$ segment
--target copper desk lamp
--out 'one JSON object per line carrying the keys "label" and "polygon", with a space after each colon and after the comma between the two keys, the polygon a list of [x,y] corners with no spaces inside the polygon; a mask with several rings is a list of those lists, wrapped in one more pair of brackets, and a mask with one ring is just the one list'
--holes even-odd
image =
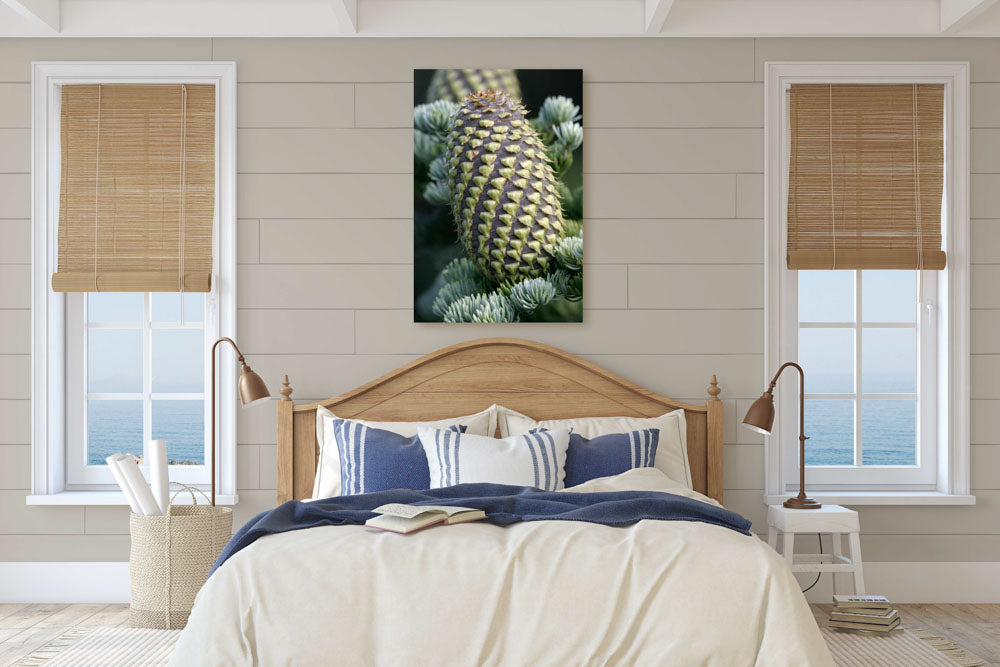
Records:
{"label": "copper desk lamp", "polygon": [[238,384],[241,404],[244,408],[270,399],[270,394],[262,378],[246,364],[244,357],[233,340],[227,337],[222,337],[215,342],[211,349],[212,367],[211,371],[212,383],[211,406],[212,406],[211,427],[211,506],[215,506],[216,474],[216,347],[224,341],[229,343],[235,351],[241,366]]}
{"label": "copper desk lamp", "polygon": [[799,400],[799,492],[797,496],[789,498],[783,503],[784,507],[794,509],[817,509],[822,507],[821,503],[807,497],[805,493],[805,441],[809,438],[804,435],[804,371],[797,363],[787,362],[781,365],[771,381],[767,390],[749,408],[743,421],[746,427],[761,434],[770,435],[773,425],[775,414],[773,391],[779,377],[785,368],[791,366],[798,370],[800,377]]}

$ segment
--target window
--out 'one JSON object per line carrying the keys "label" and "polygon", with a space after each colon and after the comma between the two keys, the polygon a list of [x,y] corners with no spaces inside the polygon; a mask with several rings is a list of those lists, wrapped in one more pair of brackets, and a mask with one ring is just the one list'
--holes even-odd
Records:
{"label": "window", "polygon": [[[34,199],[33,204],[33,467],[31,504],[125,504],[103,460],[119,450],[142,457],[149,439],[166,439],[171,481],[207,487],[211,381],[208,351],[211,340],[235,334],[235,64],[211,63],[34,63],[33,68]],[[184,291],[113,292],[121,275],[94,260],[93,278],[59,262],[61,131],[62,86],[83,84],[197,84],[215,87],[214,211],[211,229],[211,263],[181,260],[172,280],[161,286],[151,267],[139,266],[153,290],[185,287]],[[217,390],[217,502],[235,503],[235,383],[222,381]],[[57,263],[62,283],[79,290],[79,281],[111,285],[104,291],[53,291]],[[219,355],[218,376],[236,377],[236,368],[231,355]],[[182,229],[178,248],[190,248],[196,240]],[[105,111],[116,91],[104,86]],[[107,239],[96,234],[87,242],[108,246]],[[208,292],[192,291],[210,280]],[[114,220],[119,227],[133,221]]]}
{"label": "window", "polygon": [[67,295],[67,484],[71,486],[113,483],[104,460],[118,450],[144,458],[144,446],[151,439],[166,440],[171,480],[186,483],[206,483],[208,478],[204,467],[209,440],[206,425],[210,420],[206,398],[207,375],[205,353],[215,336],[215,326],[206,326],[206,310],[213,300],[213,293],[177,293],[104,292],[98,293],[74,293]]}
{"label": "window", "polygon": [[[766,274],[767,285],[765,370],[769,375],[782,361],[797,360],[805,370],[806,479],[810,495],[826,501],[876,504],[921,502],[970,503],[968,462],[968,207],[967,196],[968,93],[967,66],[963,63],[767,63],[766,68],[767,137]],[[787,268],[790,130],[788,88],[800,84],[927,83],[945,85],[945,174],[941,217],[942,249],[948,253],[944,271],[871,269],[795,270]],[[798,384],[788,380],[778,384],[776,425],[766,445],[766,494],[768,502],[777,502],[798,485]]]}
{"label": "window", "polygon": [[[921,308],[921,292],[935,292],[936,272],[887,270],[797,271],[797,359],[806,372],[806,435],[810,437],[805,455],[813,483],[908,483],[933,485],[935,478],[935,410],[921,411],[921,406],[936,406],[936,318],[919,316],[925,309],[930,316],[931,303]],[[797,453],[790,447],[786,455]],[[787,468],[795,469],[794,459]]]}

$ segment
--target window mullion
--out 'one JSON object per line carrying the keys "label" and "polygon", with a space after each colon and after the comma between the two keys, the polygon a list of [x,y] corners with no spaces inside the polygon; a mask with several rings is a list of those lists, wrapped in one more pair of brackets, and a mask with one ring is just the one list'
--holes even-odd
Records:
{"label": "window mullion", "polygon": [[855,466],[861,466],[863,461],[862,418],[862,398],[863,393],[862,374],[862,283],[862,270],[855,270],[855,296],[854,300],[855,310],[855,326],[854,330],[855,336],[855,391],[854,430],[854,462]]}

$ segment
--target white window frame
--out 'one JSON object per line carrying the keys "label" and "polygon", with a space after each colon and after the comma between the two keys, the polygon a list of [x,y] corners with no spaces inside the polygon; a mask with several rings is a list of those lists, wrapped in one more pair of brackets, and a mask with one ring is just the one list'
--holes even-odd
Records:
{"label": "white window frame", "polygon": [[[936,454],[938,403],[937,364],[937,271],[927,271],[917,280],[922,280],[922,302],[915,305],[915,314],[920,313],[913,323],[863,321],[862,270],[854,270],[853,322],[800,322],[798,315],[798,271],[784,270],[782,278],[790,295],[789,302],[783,309],[788,318],[781,323],[782,352],[798,360],[798,337],[802,329],[850,329],[853,339],[855,391],[848,394],[806,394],[806,400],[851,400],[854,404],[854,450],[856,460],[863,451],[862,424],[862,401],[868,399],[916,399],[918,407],[916,435],[916,465],[880,466],[810,466],[808,470],[811,486],[828,490],[845,490],[872,489],[877,490],[936,491],[937,458]],[[909,394],[874,394],[865,391],[862,381],[862,340],[864,331],[874,329],[913,329],[917,337],[917,357],[916,392]],[[796,447],[784,447],[782,454],[785,458],[782,467],[786,492],[798,489],[798,450],[796,441]],[[786,433],[797,428],[797,401],[791,414],[782,413],[781,423]]]}
{"label": "white window frame", "polygon": [[[214,264],[212,282],[214,309],[206,309],[205,334],[236,337],[236,66],[234,62],[36,62],[32,64],[32,474],[28,504],[67,505],[90,504],[125,505],[124,498],[113,484],[76,486],[67,484],[67,396],[70,391],[67,379],[67,310],[74,299],[50,289],[50,278],[56,267],[60,171],[60,86],[64,84],[123,83],[208,83],[216,85],[216,215],[213,227]],[[220,381],[217,396],[217,503],[236,504],[236,383]],[[220,378],[235,378],[236,370],[234,355],[220,354],[218,373]],[[209,348],[205,345],[206,395],[211,391]]]}
{"label": "white window frame", "polygon": [[[88,318],[88,293],[66,293],[65,347],[66,355],[67,400],[65,426],[66,462],[65,491],[99,491],[114,487],[114,479],[105,465],[87,465],[88,403],[93,398],[102,399],[102,395],[88,392],[88,341],[91,331],[102,329],[131,330],[141,334],[142,390],[133,394],[104,394],[103,399],[142,401],[143,417],[143,433],[140,452],[146,461],[148,444],[152,436],[152,408],[154,400],[196,400],[201,402],[204,426],[203,451],[205,462],[210,458],[210,402],[208,398],[211,388],[210,364],[203,364],[202,392],[171,394],[153,392],[151,346],[153,331],[193,329],[203,330],[202,350],[206,350],[219,336],[219,291],[214,288],[204,295],[205,305],[199,321],[190,323],[166,323],[152,321],[152,293],[142,293],[142,320],[131,323],[89,323]],[[210,475],[208,467],[203,465],[173,465],[169,471],[170,481],[184,484],[206,486]]]}
{"label": "white window frame", "polygon": [[[934,327],[938,348],[934,359],[921,358],[921,368],[934,367],[936,389],[932,434],[925,431],[922,446],[934,452],[933,476],[919,481],[883,468],[850,476],[837,475],[837,471],[808,466],[805,479],[810,496],[825,502],[852,504],[974,504],[975,498],[970,495],[969,358],[970,279],[969,262],[969,86],[968,62],[765,62],[765,373],[769,377],[781,362],[797,358],[798,321],[797,312],[797,272],[785,269],[785,250],[787,227],[787,87],[793,83],[939,83],[945,85],[945,138],[946,150],[943,245],[948,255],[948,268],[926,283],[918,326]],[[765,501],[776,503],[797,491],[798,382],[784,377],[778,383],[776,401],[778,415],[771,435],[765,440]],[[925,425],[930,417],[921,415]]]}

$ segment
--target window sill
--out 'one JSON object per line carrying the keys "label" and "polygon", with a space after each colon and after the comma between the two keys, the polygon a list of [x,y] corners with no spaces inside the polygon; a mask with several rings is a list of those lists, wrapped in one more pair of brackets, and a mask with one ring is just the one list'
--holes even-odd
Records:
{"label": "window sill", "polygon": [[[828,491],[810,492],[806,493],[812,498],[822,503],[849,506],[918,506],[922,505],[967,506],[977,504],[975,495],[953,494],[931,491],[911,491],[889,492],[867,491]],[[766,495],[766,504],[780,504],[795,494]]]}
{"label": "window sill", "polygon": [[[65,491],[52,494],[38,494],[26,496],[26,505],[47,506],[80,506],[84,505],[105,506],[128,506],[123,494],[118,491]],[[238,504],[238,495],[222,495],[216,494],[216,504],[229,506]],[[190,494],[185,493],[177,494],[174,504],[181,505],[193,505]],[[205,500],[198,495],[199,504],[208,504]]]}

